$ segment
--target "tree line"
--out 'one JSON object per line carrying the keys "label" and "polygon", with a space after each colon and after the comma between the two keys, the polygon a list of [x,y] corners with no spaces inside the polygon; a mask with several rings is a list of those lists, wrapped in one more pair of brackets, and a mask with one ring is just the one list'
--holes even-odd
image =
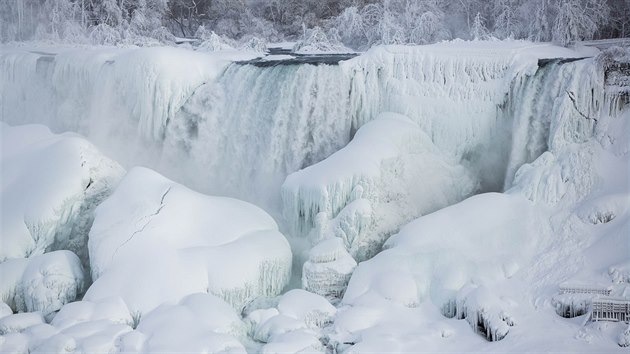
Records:
{"label": "tree line", "polygon": [[296,40],[315,35],[319,40],[342,44],[355,49],[364,49],[376,44],[425,44],[453,38],[471,39],[494,38],[529,39],[535,41],[552,41],[565,45],[577,40],[630,37],[630,0],[0,0],[0,38],[3,42],[30,40],[55,40],[84,43],[109,44],[174,41],[176,37],[199,37],[210,32],[227,39],[244,42],[253,38],[266,41]]}

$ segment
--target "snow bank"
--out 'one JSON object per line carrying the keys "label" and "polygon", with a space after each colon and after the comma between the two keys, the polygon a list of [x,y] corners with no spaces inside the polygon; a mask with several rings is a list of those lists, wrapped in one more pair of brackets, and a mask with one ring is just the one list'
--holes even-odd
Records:
{"label": "snow bank", "polygon": [[124,172],[117,163],[105,157],[91,144],[83,138],[73,134],[54,135],[46,127],[38,125],[29,125],[12,127],[0,122],[1,146],[2,185],[0,195],[2,247],[0,251],[0,262],[9,259],[35,256],[50,251],[64,249],[70,250],[79,256],[84,265],[88,268],[87,249],[87,235],[92,222],[94,208],[109,194]]}
{"label": "snow bank", "polygon": [[[167,301],[177,302],[185,295],[198,292],[207,292],[217,295],[239,310],[256,296],[276,296],[288,282],[291,266],[291,253],[288,243],[271,217],[257,207],[234,199],[204,196],[175,183],[148,169],[135,167],[124,178],[112,196],[97,208],[94,224],[90,232],[89,246],[93,277],[95,281],[86,294],[85,299],[92,301],[116,295],[121,296],[132,312],[144,313]],[[138,258],[139,253],[150,258]]]}
{"label": "snow bank", "polygon": [[55,251],[46,254],[26,258],[10,259],[0,263],[0,275],[2,275],[2,283],[0,287],[0,295],[3,302],[9,305],[14,312],[32,312],[37,311],[46,316],[58,310],[65,304],[74,300],[84,292],[86,283],[79,258],[73,253],[69,251]]}

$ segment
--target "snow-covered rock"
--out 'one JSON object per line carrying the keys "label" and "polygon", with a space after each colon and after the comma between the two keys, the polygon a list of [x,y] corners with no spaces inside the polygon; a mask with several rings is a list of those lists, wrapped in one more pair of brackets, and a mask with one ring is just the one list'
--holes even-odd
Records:
{"label": "snow-covered rock", "polygon": [[36,311],[47,316],[60,309],[65,304],[73,301],[85,292],[86,283],[80,260],[75,254],[69,251],[61,250],[31,257],[10,259],[0,263],[0,276],[3,280],[0,284],[0,295],[3,301],[10,306],[13,312],[32,312]]}
{"label": "snow-covered rock", "polygon": [[336,308],[325,298],[316,294],[300,289],[295,289],[283,294],[278,303],[277,308],[261,309],[252,312],[247,316],[247,321],[250,325],[250,336],[255,340],[266,343],[261,349],[263,353],[286,352],[290,353],[307,352],[325,352],[322,342],[323,335],[322,329],[330,325],[336,313]]}
{"label": "snow-covered rock", "polygon": [[0,160],[2,171],[0,198],[2,246],[0,250],[0,261],[15,258],[30,257],[51,251],[68,249],[78,255],[85,267],[89,266],[87,251],[87,236],[92,223],[94,208],[111,193],[124,171],[117,163],[105,157],[90,143],[80,136],[68,133],[59,135],[52,134],[48,128],[40,125],[28,125],[11,127],[0,122],[1,145]]}
{"label": "snow-covered rock", "polygon": [[167,301],[176,302],[186,295],[199,292],[208,292],[225,300],[240,312],[248,302],[259,296],[274,296],[279,294],[289,280],[291,269],[291,252],[288,242],[278,230],[275,221],[261,209],[241,201],[227,198],[206,196],[195,192],[145,168],[134,168],[124,178],[112,196],[97,208],[94,224],[90,232],[89,247],[94,283],[87,291],[85,299],[92,301],[118,295],[124,300],[131,312],[144,313]]}
{"label": "snow-covered rock", "polygon": [[348,282],[357,264],[347,251],[341,238],[334,237],[322,241],[309,251],[309,259],[304,264],[302,271],[302,286],[306,290],[325,297],[331,301],[338,301],[342,297]]}
{"label": "snow-covered rock", "polygon": [[114,323],[123,324],[131,326],[136,325],[133,318],[126,305],[120,297],[113,297],[104,299],[98,302],[82,301],[73,302],[66,305],[57,313],[51,322],[52,325],[61,330],[85,322],[107,320]]}
{"label": "snow-covered rock", "polygon": [[351,255],[359,261],[367,259],[377,253],[389,235],[397,230],[400,225],[412,219],[463,199],[476,190],[477,183],[466,168],[458,164],[456,159],[440,153],[420,126],[403,116],[395,114],[385,114],[363,126],[348,145],[325,160],[288,176],[284,184],[282,193],[284,214],[292,227],[295,234],[308,236],[313,244],[324,238],[337,237],[342,239]]}
{"label": "snow-covered rock", "polygon": [[7,316],[3,317],[0,321],[0,335],[6,335],[12,333],[19,333],[32,326],[44,323],[44,319],[41,313],[35,312],[30,313],[20,313]]}
{"label": "snow-covered rock", "polygon": [[145,315],[141,317],[137,331],[142,332],[147,339],[142,351],[151,352],[245,352],[244,348],[238,339],[244,337],[246,333],[246,327],[232,307],[221,299],[209,294],[200,293],[186,296],[176,305],[164,304]]}

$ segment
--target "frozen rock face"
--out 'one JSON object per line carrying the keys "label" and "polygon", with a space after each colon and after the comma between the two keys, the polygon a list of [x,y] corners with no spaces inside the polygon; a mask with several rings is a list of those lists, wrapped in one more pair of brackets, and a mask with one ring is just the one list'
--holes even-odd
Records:
{"label": "frozen rock face", "polygon": [[302,286],[306,290],[322,296],[334,303],[338,302],[342,297],[348,282],[357,263],[346,250],[342,239],[335,237],[333,238],[324,240],[311,249],[309,253],[309,259],[304,264],[302,272]]}
{"label": "frozen rock face", "polygon": [[477,182],[468,170],[455,159],[438,151],[429,138],[416,123],[403,116],[395,114],[384,114],[377,119],[363,126],[348,145],[325,160],[289,176],[285,182],[282,189],[284,214],[296,235],[307,235],[313,244],[322,239],[337,237],[341,239],[352,256],[359,261],[368,259],[378,252],[385,241],[400,225],[416,217],[456,202],[471,194],[476,188]]}
{"label": "frozen rock face", "polygon": [[0,287],[0,294],[2,301],[9,305],[13,312],[32,312],[37,311],[46,316],[58,310],[65,304],[73,301],[84,292],[86,283],[79,258],[73,253],[69,251],[55,251],[46,254],[25,258],[10,259],[0,263],[0,273],[2,280]]}
{"label": "frozen rock face", "polygon": [[125,171],[117,163],[105,157],[90,143],[81,137],[73,134],[53,135],[46,127],[38,125],[29,125],[12,127],[0,122],[1,142],[2,188],[0,193],[2,246],[0,250],[0,261],[15,258],[30,257],[56,250],[69,250],[78,255],[86,269],[89,269],[87,249],[87,236],[93,220],[93,211],[98,204],[108,196]]}
{"label": "frozen rock face", "polygon": [[232,199],[202,195],[175,183],[148,169],[134,167],[121,182],[114,194],[97,208],[95,221],[90,233],[89,246],[94,282],[86,294],[85,299],[92,301],[119,294],[133,312],[144,313],[167,301],[176,302],[186,295],[199,292],[207,292],[222,298],[239,311],[250,301],[259,296],[277,296],[287,283],[290,276],[292,254],[288,242],[278,230],[275,221],[262,210],[250,204]]}

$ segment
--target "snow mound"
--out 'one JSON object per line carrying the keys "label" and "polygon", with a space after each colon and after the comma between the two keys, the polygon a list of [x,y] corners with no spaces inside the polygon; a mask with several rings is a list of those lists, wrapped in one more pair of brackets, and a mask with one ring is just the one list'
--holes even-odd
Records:
{"label": "snow mound", "polygon": [[420,127],[406,117],[395,114],[384,114],[377,119],[363,126],[347,146],[324,160],[288,176],[282,188],[283,208],[284,214],[296,235],[307,235],[313,244],[330,237],[341,237],[351,255],[360,261],[369,258],[378,252],[388,236],[402,224],[412,219],[463,199],[475,190],[476,182],[466,169],[449,156],[440,153]]}
{"label": "snow mound", "polygon": [[[94,282],[86,294],[85,299],[92,301],[120,294],[132,312],[144,313],[167,301],[176,302],[186,295],[199,292],[211,293],[225,300],[239,311],[250,301],[259,296],[275,296],[284,288],[290,276],[292,254],[289,245],[272,218],[259,208],[244,202],[228,198],[206,196],[179,185],[148,169],[135,167],[124,178],[112,196],[97,208],[94,224],[90,232],[89,246]],[[138,259],[138,254],[151,255],[145,259]]]}
{"label": "snow mound", "polygon": [[64,352],[89,353],[125,352],[148,353],[181,352],[233,352],[244,353],[245,349],[239,340],[243,339],[246,331],[243,323],[230,305],[210,294],[200,293],[184,297],[178,304],[163,304],[147,314],[133,318],[120,298],[112,298],[97,302],[81,301],[66,305],[53,320],[50,325],[44,324],[40,313],[33,313],[12,315],[0,320],[0,351],[5,352],[57,353]]}
{"label": "snow mound", "polygon": [[10,259],[0,264],[0,273],[2,280],[0,287],[0,298],[10,306],[13,312],[38,312],[45,316],[51,315],[65,304],[75,300],[84,292],[86,284],[82,267],[79,259],[73,252],[61,250],[27,258]]}
{"label": "snow mound", "polygon": [[124,172],[117,163],[104,157],[92,144],[76,134],[53,135],[48,128],[40,125],[28,125],[12,127],[0,122],[1,145],[0,158],[2,173],[0,200],[2,246],[0,250],[0,262],[9,259],[36,256],[50,251],[67,249],[78,255],[85,267],[89,266],[87,256],[87,237],[93,218],[92,212],[99,203],[108,196]]}
{"label": "snow mound", "polygon": [[44,319],[40,312],[34,312],[32,313],[23,313],[15,314],[3,317],[0,321],[0,335],[6,335],[12,333],[19,333],[32,326],[44,323]]}
{"label": "snow mound", "polygon": [[65,305],[55,316],[51,322],[52,325],[61,330],[68,328],[81,323],[95,321],[107,320],[117,324],[134,325],[134,320],[127,307],[121,298],[117,297],[111,297],[98,302],[84,301],[78,301]]}
{"label": "snow mound", "polygon": [[153,352],[245,352],[244,348],[237,339],[245,336],[246,328],[232,307],[222,300],[210,294],[199,293],[186,296],[176,305],[163,304],[141,318],[137,330],[143,333],[147,339],[142,351]]}
{"label": "snow mound", "polygon": [[323,297],[300,289],[294,289],[284,294],[280,299],[276,308],[261,309],[251,312],[246,319],[250,326],[250,334],[253,339],[266,343],[260,350],[264,353],[285,352],[289,353],[308,352],[325,352],[323,345],[324,336],[322,329],[330,325],[336,313],[336,308]]}
{"label": "snow mound", "polygon": [[309,259],[304,264],[302,272],[302,285],[305,290],[312,292],[325,297],[330,301],[337,302],[341,299],[351,275],[357,263],[346,250],[342,239],[336,237],[324,240],[311,249],[309,253]]}

